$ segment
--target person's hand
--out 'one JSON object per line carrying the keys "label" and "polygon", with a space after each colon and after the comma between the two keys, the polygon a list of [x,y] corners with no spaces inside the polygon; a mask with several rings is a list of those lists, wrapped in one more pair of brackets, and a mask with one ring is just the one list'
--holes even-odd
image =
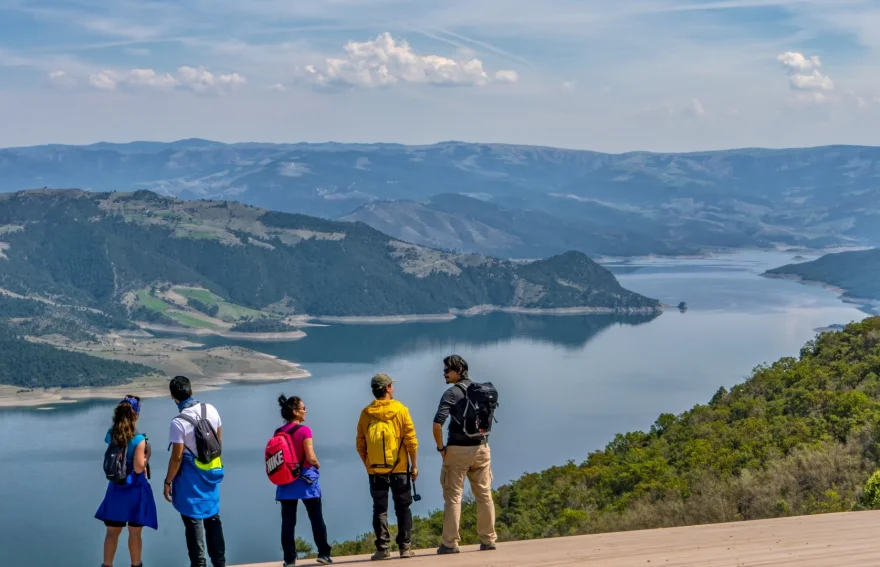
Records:
{"label": "person's hand", "polygon": [[164,497],[167,502],[172,503],[172,486],[166,483],[164,485]]}
{"label": "person's hand", "polygon": [[410,474],[411,474],[412,481],[414,482],[417,480],[418,476],[418,469],[413,469]]}

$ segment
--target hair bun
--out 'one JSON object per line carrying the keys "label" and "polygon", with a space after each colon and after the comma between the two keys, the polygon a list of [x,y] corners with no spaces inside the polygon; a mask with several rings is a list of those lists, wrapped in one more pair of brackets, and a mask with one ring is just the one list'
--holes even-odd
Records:
{"label": "hair bun", "polygon": [[279,406],[283,407],[286,405],[287,401],[287,397],[283,394],[281,394],[278,399]]}

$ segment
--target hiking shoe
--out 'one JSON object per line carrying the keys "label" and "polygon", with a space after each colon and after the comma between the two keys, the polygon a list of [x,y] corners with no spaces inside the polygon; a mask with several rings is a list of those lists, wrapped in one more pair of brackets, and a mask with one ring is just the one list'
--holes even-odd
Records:
{"label": "hiking shoe", "polygon": [[493,551],[497,549],[496,544],[492,543],[490,544],[480,544],[480,551]]}
{"label": "hiking shoe", "polygon": [[295,567],[295,563],[285,563],[287,562],[283,563],[283,567]]}
{"label": "hiking shoe", "polygon": [[400,557],[403,558],[410,558],[415,556],[415,553],[409,547],[405,547],[400,549]]}
{"label": "hiking shoe", "polygon": [[456,546],[454,548],[446,546],[442,544],[437,550],[437,554],[440,555],[451,554],[455,554],[460,553],[460,548]]}
{"label": "hiking shoe", "polygon": [[371,556],[371,560],[374,561],[384,560],[388,560],[392,558],[390,551],[386,549],[382,550],[378,550]]}
{"label": "hiking shoe", "polygon": [[321,565],[329,565],[333,564],[333,563],[332,559],[328,556],[319,556],[316,558],[316,562]]}

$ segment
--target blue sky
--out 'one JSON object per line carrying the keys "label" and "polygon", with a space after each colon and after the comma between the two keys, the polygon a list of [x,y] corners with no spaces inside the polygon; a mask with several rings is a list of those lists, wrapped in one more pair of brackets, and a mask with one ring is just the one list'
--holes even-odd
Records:
{"label": "blue sky", "polygon": [[448,139],[549,145],[617,152],[631,150],[681,151],[751,146],[780,147],[838,143],[877,144],[880,130],[880,0],[255,0],[0,0],[0,146],[200,137],[224,141],[384,141],[425,143]]}

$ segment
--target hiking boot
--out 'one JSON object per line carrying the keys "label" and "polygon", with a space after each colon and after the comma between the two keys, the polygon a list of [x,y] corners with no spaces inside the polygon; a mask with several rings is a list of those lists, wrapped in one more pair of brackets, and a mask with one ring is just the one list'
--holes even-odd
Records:
{"label": "hiking boot", "polygon": [[295,567],[295,563],[289,563],[285,562],[284,564],[283,562],[283,567]]}
{"label": "hiking boot", "polygon": [[375,552],[371,557],[372,562],[373,561],[388,560],[392,558],[390,551],[387,549],[383,549],[385,550],[380,549]]}
{"label": "hiking boot", "polygon": [[316,558],[316,562],[321,565],[329,565],[333,564],[333,563],[332,559],[328,556],[319,556]]}
{"label": "hiking boot", "polygon": [[497,549],[496,544],[492,543],[490,544],[480,544],[480,551],[493,551]]}
{"label": "hiking boot", "polygon": [[440,555],[451,554],[455,554],[460,553],[460,548],[456,546],[457,547],[448,547],[442,544],[437,550],[437,554]]}
{"label": "hiking boot", "polygon": [[415,556],[415,553],[408,547],[402,547],[400,550],[400,557],[403,558],[410,558]]}

